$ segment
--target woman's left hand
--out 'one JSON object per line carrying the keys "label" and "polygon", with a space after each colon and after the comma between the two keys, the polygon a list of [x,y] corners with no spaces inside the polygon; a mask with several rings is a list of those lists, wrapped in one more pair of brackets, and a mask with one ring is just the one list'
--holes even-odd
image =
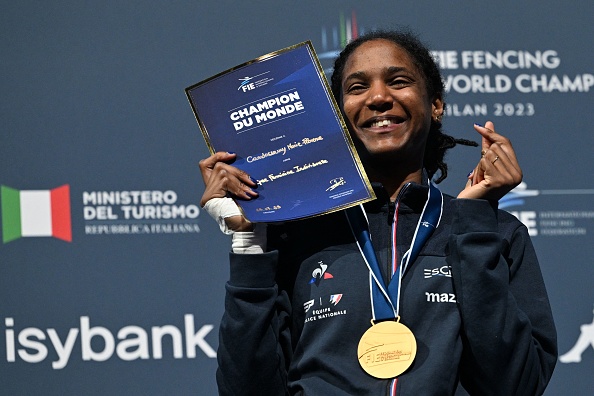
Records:
{"label": "woman's left hand", "polygon": [[475,130],[482,135],[482,145],[481,158],[475,168],[468,177],[468,181],[465,188],[459,193],[458,198],[466,198],[496,200],[497,201],[519,184],[522,180],[522,172],[517,160],[514,150],[509,139],[495,132],[494,125],[491,121],[487,121],[484,127],[477,124],[474,125]]}

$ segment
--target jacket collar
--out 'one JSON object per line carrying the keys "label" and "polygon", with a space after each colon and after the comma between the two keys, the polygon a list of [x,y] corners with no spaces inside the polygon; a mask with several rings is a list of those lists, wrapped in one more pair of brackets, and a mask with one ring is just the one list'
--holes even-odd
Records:
{"label": "jacket collar", "polygon": [[[425,170],[424,170],[421,184],[411,182],[404,186],[398,196],[399,208],[399,213],[421,213],[426,201],[429,188],[429,179]],[[372,213],[382,211],[389,212],[390,202],[390,198],[387,192],[381,183],[375,182],[371,182],[372,186],[376,195],[377,199],[365,204],[365,210]]]}

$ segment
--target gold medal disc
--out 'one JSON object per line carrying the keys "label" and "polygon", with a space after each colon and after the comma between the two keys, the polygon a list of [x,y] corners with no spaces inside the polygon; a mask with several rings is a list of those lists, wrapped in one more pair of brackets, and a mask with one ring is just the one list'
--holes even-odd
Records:
{"label": "gold medal disc", "polygon": [[367,373],[376,378],[384,379],[395,378],[407,370],[414,360],[417,350],[417,346],[415,338],[410,329],[404,325],[396,321],[385,321],[375,324],[364,333],[358,345],[358,359],[361,366]]}

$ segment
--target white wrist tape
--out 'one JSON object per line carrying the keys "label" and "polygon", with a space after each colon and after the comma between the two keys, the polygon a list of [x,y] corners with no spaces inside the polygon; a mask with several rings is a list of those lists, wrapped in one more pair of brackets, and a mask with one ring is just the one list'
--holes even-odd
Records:
{"label": "white wrist tape", "polygon": [[224,198],[213,198],[206,202],[203,208],[218,224],[222,232],[228,235],[233,234],[233,231],[228,228],[224,218],[235,216],[243,216],[237,205],[231,198],[226,197]]}
{"label": "white wrist tape", "polygon": [[254,230],[250,232],[234,232],[232,239],[232,252],[240,254],[260,254],[265,252],[266,248],[266,223],[254,223]]}

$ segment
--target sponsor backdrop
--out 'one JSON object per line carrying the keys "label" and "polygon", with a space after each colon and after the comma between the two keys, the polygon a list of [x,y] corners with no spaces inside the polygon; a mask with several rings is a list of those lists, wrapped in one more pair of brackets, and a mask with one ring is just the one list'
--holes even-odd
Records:
{"label": "sponsor backdrop", "polygon": [[[592,47],[594,4],[590,1],[554,2],[373,1],[235,2],[224,0],[159,2],[117,1],[39,2],[4,2],[0,16],[0,191],[2,239],[0,246],[0,381],[3,395],[115,395],[214,395],[218,322],[222,314],[229,241],[198,205],[203,188],[197,164],[208,152],[184,92],[185,87],[258,56],[310,39],[326,68],[347,39],[377,27],[412,26],[438,55],[448,85],[446,130],[459,137],[477,138],[471,124],[493,120],[497,129],[512,139],[525,174],[524,184],[500,203],[529,227],[541,262],[558,328],[560,360],[546,395],[587,395],[594,389],[594,183],[588,170],[594,168],[592,117],[594,78]],[[450,175],[441,188],[456,195],[479,156],[479,149],[459,147],[449,155]]]}

